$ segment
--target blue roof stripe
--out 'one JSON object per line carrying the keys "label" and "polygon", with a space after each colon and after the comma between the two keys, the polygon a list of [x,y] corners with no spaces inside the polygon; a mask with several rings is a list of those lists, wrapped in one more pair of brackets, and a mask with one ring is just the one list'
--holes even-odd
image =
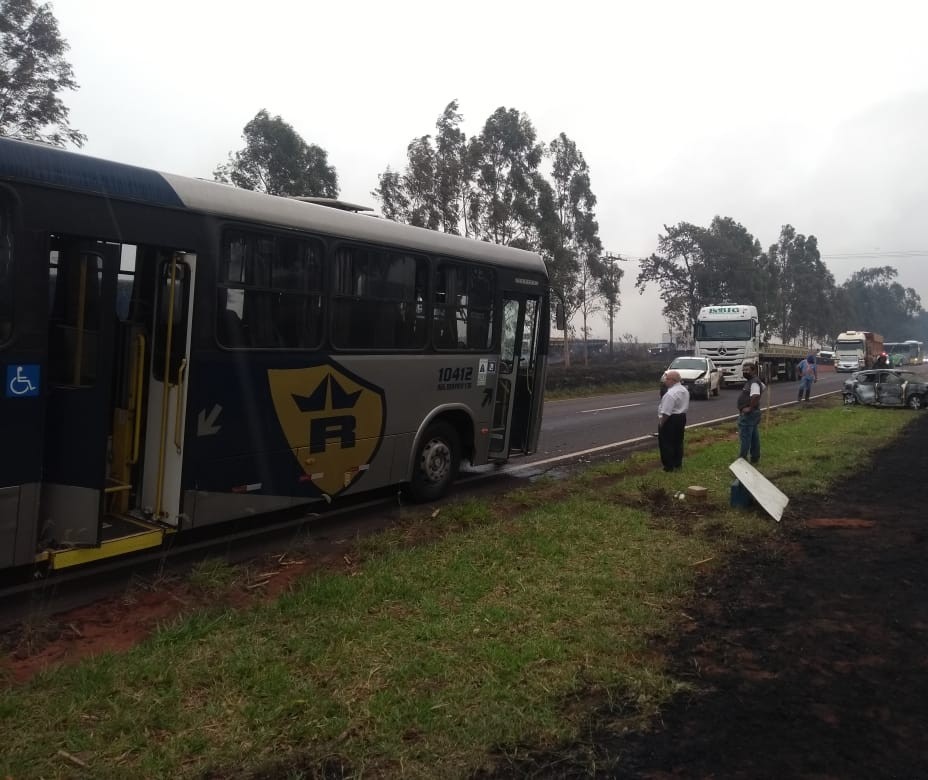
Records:
{"label": "blue roof stripe", "polygon": [[0,137],[0,179],[9,179],[99,194],[114,198],[131,200],[162,206],[184,207],[184,203],[173,188],[159,172],[104,160],[32,143]]}

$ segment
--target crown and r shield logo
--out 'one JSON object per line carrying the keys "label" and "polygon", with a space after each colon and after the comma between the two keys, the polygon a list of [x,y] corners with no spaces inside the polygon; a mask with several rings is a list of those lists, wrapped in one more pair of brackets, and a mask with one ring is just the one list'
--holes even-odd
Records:
{"label": "crown and r shield logo", "polygon": [[366,381],[333,362],[309,368],[268,370],[268,379],[276,415],[290,447],[298,459],[306,478],[327,495],[334,496],[343,491],[362,475],[373,459],[383,435],[385,419],[385,397],[382,389]]}

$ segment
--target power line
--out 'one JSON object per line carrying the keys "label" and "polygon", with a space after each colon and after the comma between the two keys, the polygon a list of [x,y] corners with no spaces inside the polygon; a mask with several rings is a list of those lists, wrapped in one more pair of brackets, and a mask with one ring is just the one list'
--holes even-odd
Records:
{"label": "power line", "polygon": [[[868,252],[824,253],[820,254],[820,259],[856,259],[879,258],[908,259],[928,257],[928,250],[876,250]],[[617,259],[621,261],[647,261],[648,257],[637,256],[633,254],[613,251],[603,253],[607,257]]]}
{"label": "power line", "polygon": [[849,259],[884,258],[906,259],[928,257],[928,250],[893,250],[881,251],[880,250],[869,252],[856,252],[825,254],[819,255],[823,259]]}

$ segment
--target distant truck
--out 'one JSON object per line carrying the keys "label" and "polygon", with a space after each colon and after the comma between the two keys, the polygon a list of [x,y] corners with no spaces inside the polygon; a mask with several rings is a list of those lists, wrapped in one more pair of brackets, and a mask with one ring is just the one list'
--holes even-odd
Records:
{"label": "distant truck", "polygon": [[883,337],[879,334],[868,331],[851,330],[838,335],[835,345],[835,372],[853,372],[872,367],[883,350]]}
{"label": "distant truck", "polygon": [[676,351],[676,347],[674,343],[670,342],[661,342],[649,348],[648,349],[648,354],[652,356],[667,355],[673,355]]}
{"label": "distant truck", "polygon": [[723,385],[743,385],[743,367],[748,364],[754,365],[766,382],[773,378],[783,381],[795,380],[798,363],[808,354],[808,350],[801,346],[760,342],[757,309],[755,305],[719,304],[700,308],[694,330],[695,354],[709,357],[719,366]]}

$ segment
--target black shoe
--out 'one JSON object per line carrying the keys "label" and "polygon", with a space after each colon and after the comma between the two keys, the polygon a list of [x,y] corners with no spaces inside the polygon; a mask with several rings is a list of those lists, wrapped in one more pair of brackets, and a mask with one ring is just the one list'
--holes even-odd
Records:
{"label": "black shoe", "polygon": [[663,471],[665,472],[669,472],[673,471],[673,469],[669,467],[663,467]]}
{"label": "black shoe", "polygon": [[755,465],[759,463],[760,458],[755,458],[757,459],[752,458],[750,461],[752,465]]}

